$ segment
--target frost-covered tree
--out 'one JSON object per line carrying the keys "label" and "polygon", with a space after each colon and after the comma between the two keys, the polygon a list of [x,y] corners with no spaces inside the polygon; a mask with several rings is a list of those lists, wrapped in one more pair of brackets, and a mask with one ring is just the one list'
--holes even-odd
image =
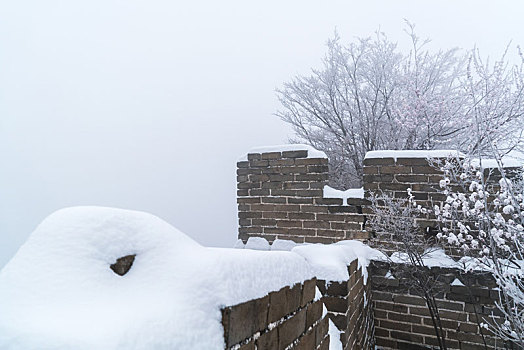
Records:
{"label": "frost-covered tree", "polygon": [[[412,44],[409,52],[403,52],[384,34],[379,32],[371,38],[359,39],[344,46],[337,34],[327,44],[327,53],[323,60],[322,68],[312,70],[312,75],[296,77],[276,91],[283,107],[275,114],[293,126],[298,141],[306,142],[325,152],[330,159],[332,186],[344,189],[362,184],[362,160],[367,151],[385,149],[426,149],[453,148],[466,151],[485,150],[487,143],[485,138],[471,138],[471,129],[477,126],[475,116],[479,109],[487,116],[481,129],[493,139],[504,142],[507,149],[515,146],[521,134],[524,105],[522,66],[509,65],[505,55],[493,65],[482,61],[477,51],[466,53],[453,49],[434,52],[428,49],[428,40],[422,40],[415,34],[413,26],[408,23],[407,33]],[[507,142],[509,134],[514,142]]]}

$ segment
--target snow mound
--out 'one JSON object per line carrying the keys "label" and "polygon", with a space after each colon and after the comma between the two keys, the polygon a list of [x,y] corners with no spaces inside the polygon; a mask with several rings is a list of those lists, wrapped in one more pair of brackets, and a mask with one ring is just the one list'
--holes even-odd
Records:
{"label": "snow mound", "polygon": [[274,251],[291,251],[294,247],[298,245],[296,242],[289,240],[279,239],[275,239],[271,246],[271,250]]}
{"label": "snow mound", "polygon": [[330,281],[348,281],[349,275],[347,267],[353,260],[358,259],[359,267],[362,267],[362,272],[364,276],[364,283],[367,283],[367,267],[372,259],[382,259],[386,258],[384,254],[366,245],[359,241],[341,241],[330,245],[318,244],[301,245],[292,249],[293,252],[304,257],[311,266],[316,277],[323,280]]}
{"label": "snow mound", "polygon": [[304,151],[302,150],[308,151],[307,158],[327,158],[327,156],[324,152],[320,151],[309,145],[303,144],[287,144],[283,145],[267,146],[258,147],[250,149],[247,153],[240,158],[239,161],[247,161],[247,154],[267,153],[272,152],[297,151]]}
{"label": "snow mound", "polygon": [[249,237],[247,242],[245,246],[245,249],[249,249],[266,251],[270,250],[270,245],[268,241],[265,238],[261,237]]}
{"label": "snow mound", "polygon": [[245,245],[241,239],[238,239],[235,243],[233,248],[238,249],[244,249],[245,247]]}
{"label": "snow mound", "polygon": [[370,151],[365,154],[365,159],[380,158],[394,158],[396,162],[396,158],[436,158],[459,157],[463,157],[465,155],[455,150],[383,150],[379,151]]}
{"label": "snow mound", "polygon": [[[161,219],[147,213],[118,209],[94,207],[75,207],[61,210],[51,215],[40,224],[10,262],[0,272],[0,349],[224,349],[220,310],[222,306],[232,305],[263,296],[269,292],[313,277],[310,267],[302,257],[290,252],[265,252],[243,249],[205,248]],[[119,276],[109,268],[117,259],[129,255],[136,255],[133,264],[125,275]]]}
{"label": "snow mound", "polygon": [[338,198],[343,199],[343,205],[347,207],[347,199],[350,198],[356,198],[363,199],[364,197],[364,189],[362,188],[349,189],[344,191],[335,189],[327,185],[325,185],[323,189],[323,197],[326,198]]}

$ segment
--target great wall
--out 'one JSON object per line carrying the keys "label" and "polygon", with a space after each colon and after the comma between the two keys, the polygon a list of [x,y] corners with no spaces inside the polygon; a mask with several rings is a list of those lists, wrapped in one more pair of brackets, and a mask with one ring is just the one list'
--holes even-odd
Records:
{"label": "great wall", "polygon": [[[501,292],[492,274],[481,269],[466,269],[457,262],[458,253],[448,245],[438,251],[414,274],[409,265],[393,257],[401,251],[406,230],[400,233],[393,228],[400,218],[377,210],[384,204],[373,205],[373,192],[386,193],[391,197],[404,198],[410,193],[419,205],[437,205],[447,199],[440,191],[441,169],[432,165],[435,160],[462,155],[452,151],[391,151],[369,152],[363,162],[363,188],[340,192],[328,186],[329,163],[325,154],[305,145],[287,145],[254,150],[237,163],[238,239],[234,248],[205,247],[163,220],[149,213],[107,207],[74,207],[58,210],[42,221],[12,259],[0,272],[0,349],[109,350],[283,350],[462,349],[467,350],[522,349],[497,337],[483,323],[499,323],[504,319],[497,305]],[[411,237],[436,234],[438,222],[429,215],[409,222]],[[444,344],[438,338],[427,300],[437,304]],[[426,280],[433,295],[430,300],[412,281]],[[374,230],[373,222],[381,217],[389,220],[385,230]]]}
{"label": "great wall", "polygon": [[[392,151],[368,153],[364,161],[364,194],[335,199],[328,186],[328,158],[308,147],[295,146],[251,152],[237,164],[237,183],[239,230],[238,236],[244,244],[259,236],[270,243],[285,240],[301,243],[331,243],[344,240],[359,240],[373,247],[380,247],[387,252],[394,252],[397,245],[392,235],[375,236],[368,224],[372,212],[368,198],[372,191],[383,191],[394,197],[406,197],[409,187],[418,202],[425,205],[446,199],[439,191],[439,181],[443,178],[440,170],[430,165],[427,158],[444,158],[442,151]],[[424,298],[415,290],[410,289],[403,276],[395,276],[392,262],[372,261],[367,268],[354,259],[347,267],[349,279],[342,281],[314,280],[273,292],[268,297],[227,308],[222,311],[227,349],[328,349],[327,331],[318,304],[322,303],[327,309],[326,315],[338,328],[343,349],[438,349],[437,337]],[[432,275],[438,284],[437,300],[448,349],[488,349],[503,348],[506,344],[481,326],[482,322],[501,316],[494,304],[498,299],[498,288],[492,276],[485,272],[465,272],[459,268],[428,266],[428,274]],[[421,219],[418,223],[422,232],[434,226],[433,220]],[[322,295],[314,302],[312,286],[314,282]],[[274,317],[274,307],[281,311]],[[276,321],[273,328],[266,326]]]}

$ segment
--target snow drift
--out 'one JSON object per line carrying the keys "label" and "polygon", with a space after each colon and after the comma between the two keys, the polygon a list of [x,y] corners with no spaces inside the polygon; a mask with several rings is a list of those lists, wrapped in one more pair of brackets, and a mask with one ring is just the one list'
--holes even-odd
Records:
{"label": "snow drift", "polygon": [[[14,257],[0,273],[0,349],[224,349],[220,308],[263,296],[269,292],[313,277],[312,269],[303,257],[292,252],[284,251],[263,252],[246,249],[205,248],[162,220],[147,213],[117,209],[94,207],[75,207],[61,210],[51,215],[40,224]],[[116,275],[109,267],[119,258],[128,255],[137,255],[130,270],[123,276]]]}

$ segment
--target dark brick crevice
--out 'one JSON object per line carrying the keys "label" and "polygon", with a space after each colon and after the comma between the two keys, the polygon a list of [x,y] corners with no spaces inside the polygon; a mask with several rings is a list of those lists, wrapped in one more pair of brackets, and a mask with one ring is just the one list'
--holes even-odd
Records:
{"label": "dark brick crevice", "polygon": [[137,254],[131,254],[133,255],[129,255],[118,258],[115,263],[111,264],[110,267],[112,271],[116,274],[120,276],[122,276],[129,272],[134,262],[136,255]]}

